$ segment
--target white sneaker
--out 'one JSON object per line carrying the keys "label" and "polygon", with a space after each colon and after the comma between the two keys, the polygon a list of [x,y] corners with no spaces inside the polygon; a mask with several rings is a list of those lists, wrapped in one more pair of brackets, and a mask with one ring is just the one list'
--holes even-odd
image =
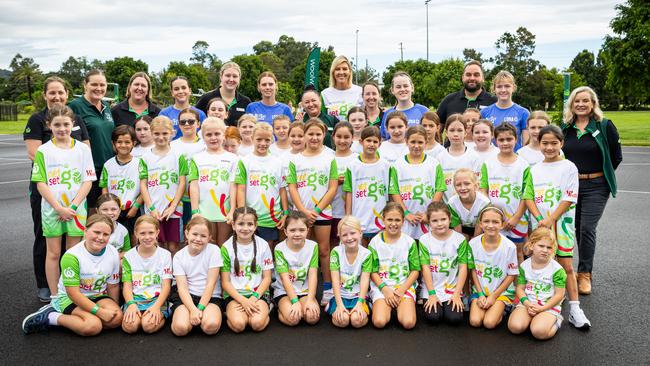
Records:
{"label": "white sneaker", "polygon": [[322,300],[321,298],[320,304],[321,306],[325,306],[329,304],[330,301],[333,297],[334,296],[333,291],[332,289],[328,290],[324,290],[323,293]]}
{"label": "white sneaker", "polygon": [[585,315],[582,309],[578,307],[571,309],[569,315],[568,319],[571,324],[578,329],[588,330],[591,326],[591,323]]}

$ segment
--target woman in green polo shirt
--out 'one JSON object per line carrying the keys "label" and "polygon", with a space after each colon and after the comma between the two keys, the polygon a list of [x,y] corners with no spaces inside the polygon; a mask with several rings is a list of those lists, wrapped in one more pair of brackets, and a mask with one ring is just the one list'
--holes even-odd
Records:
{"label": "woman in green polo shirt", "polygon": [[[70,102],[69,106],[75,114],[82,119],[88,131],[93,159],[94,163],[95,171],[101,171],[104,164],[107,160],[114,156],[111,137],[114,127],[114,123],[108,102],[103,100],[106,93],[107,83],[106,78],[103,71],[96,69],[91,71],[85,76],[84,83],[84,95]],[[94,181],[90,192],[87,197],[88,209],[95,208],[96,200],[101,191],[98,185],[98,181]]]}
{"label": "woman in green polo shirt", "polygon": [[[303,92],[301,99],[301,103],[304,109],[303,122],[307,122],[311,118],[318,118],[324,123],[327,128],[327,132],[324,141],[324,145],[331,149],[333,148],[332,139],[331,135],[334,127],[339,120],[335,117],[330,115],[322,109],[322,102],[320,93],[311,85],[308,85]],[[296,116],[296,120],[300,120],[299,116]]]}

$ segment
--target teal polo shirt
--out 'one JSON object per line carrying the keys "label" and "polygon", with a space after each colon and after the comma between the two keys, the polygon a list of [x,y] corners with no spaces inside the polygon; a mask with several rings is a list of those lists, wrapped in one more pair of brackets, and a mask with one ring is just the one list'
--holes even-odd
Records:
{"label": "teal polo shirt", "polygon": [[69,103],[69,106],[77,116],[81,118],[84,122],[88,131],[93,159],[96,171],[100,172],[105,162],[114,156],[111,137],[114,127],[114,122],[112,117],[110,108],[107,102],[102,101],[102,109],[99,110],[82,96]]}

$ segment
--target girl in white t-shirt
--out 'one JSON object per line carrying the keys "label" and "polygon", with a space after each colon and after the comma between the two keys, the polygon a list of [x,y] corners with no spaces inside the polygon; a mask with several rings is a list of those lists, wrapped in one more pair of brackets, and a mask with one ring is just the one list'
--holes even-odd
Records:
{"label": "girl in white t-shirt", "polygon": [[163,248],[158,247],[157,240],[159,229],[159,222],[150,216],[142,216],[135,222],[134,237],[137,242],[138,246],[128,251],[122,260],[122,272],[123,296],[125,301],[122,328],[126,333],[133,334],[142,328],[145,333],[155,333],[162,328],[169,314],[167,300],[171,290],[172,274],[172,260],[171,253]]}
{"label": "girl in white t-shirt", "polygon": [[352,128],[353,134],[352,144],[350,148],[354,153],[359,154],[362,152],[362,148],[360,140],[361,132],[368,124],[368,121],[366,111],[361,107],[352,107],[348,113],[347,117],[347,121],[351,124]]}
{"label": "girl in white t-shirt", "polygon": [[447,187],[444,196],[445,201],[449,200],[453,194],[453,176],[456,170],[462,168],[466,168],[474,171],[478,176],[480,172],[479,156],[471,149],[466,147],[464,143],[464,138],[466,131],[465,123],[462,119],[460,114],[453,114],[447,118],[446,125],[446,135],[451,145],[439,154],[437,158],[442,167],[445,178],[445,183]]}
{"label": "girl in white t-shirt", "polygon": [[479,217],[479,222],[484,233],[469,242],[468,267],[471,272],[471,277],[473,284],[472,294],[470,298],[470,325],[477,327],[483,326],[488,329],[493,329],[499,325],[502,320],[506,306],[511,305],[515,296],[513,284],[518,274],[517,250],[514,244],[506,237],[499,232],[505,220],[504,212],[492,205],[482,210]]}
{"label": "girl in white t-shirt", "polygon": [[479,157],[481,164],[489,158],[494,157],[499,153],[499,149],[492,143],[494,135],[494,126],[489,120],[481,119],[474,123],[471,132],[475,146],[474,144],[473,150]]}
{"label": "girl in white t-shirt", "polygon": [[[333,218],[330,239],[330,246],[333,247],[338,244],[338,234],[337,230],[339,220],[345,216],[345,193],[343,190],[343,185],[346,171],[352,161],[358,158],[358,154],[351,150],[351,144],[354,139],[354,129],[353,124],[343,121],[335,126],[332,134],[335,147],[335,157],[337,165],[338,175],[338,183],[337,192],[332,202],[332,214]],[[354,109],[359,107],[354,107]]]}
{"label": "girl in white t-shirt", "polygon": [[225,242],[221,249],[221,254],[223,259],[222,276],[222,285],[224,293],[228,327],[235,333],[243,332],[248,325],[254,331],[258,332],[264,330],[269,322],[269,296],[268,292],[271,281],[271,274],[274,267],[273,258],[268,243],[263,239],[255,235],[258,220],[256,211],[249,207],[239,207],[233,213],[233,236]]}
{"label": "girl in white t-shirt", "polygon": [[236,204],[236,188],[234,179],[239,158],[234,154],[226,151],[222,148],[226,127],[224,121],[215,117],[209,117],[204,120],[201,131],[207,149],[197,154],[190,160],[188,178],[192,216],[201,215],[211,222],[212,242],[218,245],[222,245],[232,233],[230,223]]}
{"label": "girl in white t-shirt", "polygon": [[551,124],[551,118],[543,111],[532,111],[526,123],[530,136],[529,143],[518,150],[517,154],[525,159],[532,166],[544,160],[544,156],[541,150],[538,138],[540,130],[545,126]]}
{"label": "girl in white t-shirt", "polygon": [[250,114],[244,114],[239,118],[237,126],[239,133],[241,137],[241,141],[239,146],[237,150],[237,154],[242,157],[247,155],[253,152],[254,148],[253,137],[253,131],[257,122],[257,120],[254,115]]}
{"label": "girl in white t-shirt", "polygon": [[420,123],[426,131],[426,138],[425,153],[430,156],[437,159],[438,154],[446,149],[444,147],[441,143],[440,120],[438,114],[434,111],[426,111],[422,116]]}
{"label": "girl in white t-shirt", "polygon": [[519,303],[509,317],[508,328],[513,334],[521,334],[530,328],[533,337],[540,340],[546,340],[552,338],[561,326],[563,319],[561,312],[561,305],[565,295],[567,275],[562,266],[553,259],[558,248],[552,231],[544,227],[540,227],[531,233],[527,246],[533,254],[519,266],[519,273],[516,286],[516,293]]}
{"label": "girl in white t-shirt", "polygon": [[276,276],[272,285],[274,292],[274,302],[278,307],[279,320],[284,324],[290,326],[296,326],[302,320],[311,325],[316,324],[320,319],[320,308],[316,298],[318,275],[318,247],[317,243],[307,238],[308,231],[307,218],[304,214],[298,211],[290,211],[285,222],[285,229],[286,239],[275,247],[274,251]]}
{"label": "girl in white t-shirt", "polygon": [[473,127],[476,122],[481,118],[480,110],[476,108],[467,108],[462,114],[462,118],[466,125],[466,133],[464,141],[465,145],[470,148],[475,148],[476,144],[473,139]]}
{"label": "girl in white t-shirt", "polygon": [[340,244],[332,249],[329,264],[332,276],[332,283],[334,291],[334,296],[324,311],[331,315],[333,324],[338,327],[344,328],[351,324],[355,328],[360,328],[366,325],[368,321],[369,309],[366,302],[373,262],[371,253],[368,249],[361,246],[362,232],[361,222],[353,216],[345,216],[339,222],[337,230],[340,234]]}
{"label": "girl in white t-shirt", "polygon": [[218,245],[210,243],[210,221],[200,216],[194,216],[187,225],[185,231],[186,246],[173,257],[173,273],[176,280],[179,300],[174,300],[173,316],[171,327],[172,333],[177,336],[185,336],[196,326],[200,326],[204,333],[210,335],[216,334],[220,328],[222,321],[221,307],[223,302],[219,282],[220,267],[224,266]]}
{"label": "girl in white t-shirt", "polygon": [[476,236],[480,234],[480,226],[477,224],[480,211],[490,203],[489,199],[479,191],[479,184],[475,174],[471,169],[461,168],[454,173],[453,179],[453,183],[456,194],[449,199],[448,205],[451,215],[451,222],[450,227],[463,234],[468,241]]}
{"label": "girl in white t-shirt", "polygon": [[289,138],[289,130],[291,125],[291,121],[288,115],[281,114],[274,117],[272,122],[273,132],[275,139],[275,143],[271,145],[269,149],[270,153],[277,156],[281,156],[291,151],[291,146]]}
{"label": "girl in white t-shirt", "polygon": [[386,129],[390,139],[388,141],[384,141],[380,146],[378,150],[380,157],[387,161],[392,165],[394,164],[397,159],[403,158],[404,155],[408,153],[408,149],[405,143],[405,135],[408,124],[408,120],[406,116],[403,112],[396,111],[389,114],[386,119]]}
{"label": "girl in white t-shirt", "polygon": [[146,152],[150,150],[154,145],[153,136],[151,132],[150,126],[152,119],[149,115],[142,116],[135,121],[134,126],[137,142],[131,153],[133,157],[138,158],[142,156]]}
{"label": "girl in white t-shirt", "polygon": [[114,221],[115,227],[109,240],[109,244],[119,251],[120,259],[122,259],[125,253],[131,249],[131,242],[129,234],[125,226],[117,222],[120,212],[120,200],[115,194],[107,193],[99,196],[96,202],[97,208],[97,212],[107,216]]}

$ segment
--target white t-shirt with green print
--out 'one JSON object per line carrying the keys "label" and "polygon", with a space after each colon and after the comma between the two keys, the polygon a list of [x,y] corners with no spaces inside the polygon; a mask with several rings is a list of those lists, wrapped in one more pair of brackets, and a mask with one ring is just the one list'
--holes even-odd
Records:
{"label": "white t-shirt with green print", "polygon": [[480,192],[477,191],[475,195],[475,199],[470,209],[465,208],[460,198],[457,194],[453,195],[448,201],[448,206],[451,216],[451,220],[450,227],[455,227],[458,225],[469,227],[474,227],[477,223],[479,214],[481,210],[490,204],[490,200]]}
{"label": "white t-shirt with green print", "polygon": [[238,164],[234,183],[246,186],[246,206],[253,208],[256,212],[258,217],[258,226],[269,228],[274,228],[281,218],[282,210],[280,195],[280,190],[286,187],[286,183],[283,177],[281,159],[270,154],[263,157],[253,154],[249,154],[241,158]]}
{"label": "white t-shirt with green print", "polygon": [[[230,281],[236,290],[242,295],[246,297],[250,296],[255,292],[262,281],[263,275],[263,271],[270,270],[274,268],[273,258],[268,243],[260,237],[254,236],[254,242],[245,245],[241,244],[237,244],[237,252],[236,254],[233,242],[233,237],[229,238],[221,247],[221,252],[223,260],[223,265],[220,272],[230,272]],[[235,261],[239,261],[239,272],[235,273]],[[252,269],[253,258],[257,259],[255,270]],[[224,298],[230,297],[224,290]],[[255,251],[254,246],[256,246],[256,256]]]}
{"label": "white t-shirt with green print", "polygon": [[[152,204],[160,214],[163,212],[173,200],[177,190],[180,176],[187,176],[188,172],[187,161],[185,157],[172,149],[164,155],[160,155],[156,154],[152,151],[147,152],[142,156],[139,167],[140,179],[146,179],[148,192],[152,201]],[[183,211],[182,203],[180,201],[170,218],[181,218]],[[150,207],[145,207],[145,213],[151,212]]]}
{"label": "white t-shirt with green print", "polygon": [[[553,297],[556,288],[566,288],[566,272],[559,263],[552,259],[543,269],[532,269],[532,259],[528,257],[519,267],[519,275],[517,279],[517,285],[525,285],[524,289],[526,296],[531,303],[539,306],[543,306]],[[561,306],[562,300],[557,305],[550,309],[553,314],[561,315]]]}
{"label": "white t-shirt with green print", "polygon": [[462,155],[456,156],[452,156],[446,148],[436,156],[442,167],[447,189],[444,194],[445,203],[456,193],[453,184],[453,176],[458,169],[464,168],[472,170],[478,177],[480,175],[481,165],[480,158],[474,150],[470,148],[466,148],[466,150]]}
{"label": "white t-shirt with green print", "polygon": [[372,255],[370,250],[359,245],[357,255],[353,263],[349,263],[345,250],[345,246],[341,244],[332,249],[330,255],[330,270],[339,272],[341,287],[341,297],[345,299],[353,299],[359,296],[360,290],[360,281],[362,273],[371,273],[373,269]]}
{"label": "white t-shirt with green print", "polygon": [[[412,271],[420,271],[420,261],[418,253],[418,246],[415,240],[406,234],[402,233],[399,239],[395,242],[390,244],[386,243],[383,232],[374,237],[369,243],[368,248],[372,254],[373,266],[373,272],[376,272],[385,284],[396,289],[404,283]],[[384,297],[380,290],[371,280],[371,296],[373,301]],[[415,281],[405,292],[415,301]]]}
{"label": "white t-shirt with green print", "polygon": [[[473,284],[473,293],[482,292],[487,296],[493,293],[501,284],[507,276],[518,275],[518,263],[516,245],[501,233],[499,246],[495,250],[488,252],[484,247],[484,235],[478,236],[469,241],[468,262],[468,270],[475,270],[480,283],[480,288],[476,288],[476,284]],[[501,295],[513,300],[515,296],[515,280]]]}
{"label": "white t-shirt with green print", "polygon": [[[442,167],[436,159],[424,154],[422,162],[410,162],[407,155],[404,156],[396,160],[390,170],[391,174],[391,181],[396,181],[399,187],[399,192],[407,210],[413,213],[426,212],[426,208],[432,201],[435,193],[446,191],[446,187]],[[428,232],[425,222],[413,224],[405,220],[402,227],[402,231],[415,239],[419,239],[423,235]]]}
{"label": "white t-shirt with green print", "polygon": [[169,280],[173,279],[172,260],[171,252],[163,248],[157,247],[153,255],[147,258],[142,257],[138,252],[138,248],[134,248],[126,252],[122,260],[122,283],[131,283],[134,300],[139,304],[144,304],[151,303],[157,300],[162,290],[162,284],[164,280]]}
{"label": "white t-shirt with green print", "polygon": [[308,273],[311,268],[318,268],[318,263],[319,259],[318,252],[318,244],[314,241],[307,239],[301,249],[297,252],[290,249],[284,240],[276,246],[274,251],[276,276],[272,286],[274,292],[273,296],[278,297],[286,294],[280,274],[284,273],[288,273],[292,286],[297,296],[308,295]]}
{"label": "white t-shirt with green print", "polygon": [[[332,217],[341,219],[345,215],[345,198],[346,194],[343,190],[343,184],[339,184],[337,188],[337,192],[331,204],[332,208]],[[353,153],[349,155],[344,157],[339,157],[335,156],[337,167],[339,177],[344,177],[347,169],[350,163],[356,159],[358,159],[358,153]]]}
{"label": "white t-shirt with green print", "polygon": [[201,215],[213,222],[225,222],[228,213],[231,207],[230,192],[230,186],[234,181],[239,157],[232,153],[225,151],[219,154],[215,154],[205,151],[194,155],[190,162],[188,178],[188,184],[193,181],[197,181],[199,190],[199,208]]}
{"label": "white t-shirt with green print", "polygon": [[130,251],[131,247],[130,237],[128,231],[125,226],[124,226],[118,222],[114,222],[114,230],[109,239],[109,244],[119,251],[120,253]]}
{"label": "white t-shirt with green print", "polygon": [[[457,285],[460,264],[467,264],[468,243],[463,235],[455,231],[450,231],[451,235],[443,241],[436,238],[430,233],[426,234],[420,238],[420,261],[423,266],[428,264],[431,273],[433,284],[437,297],[441,302],[445,302],[451,299]],[[422,279],[420,296],[426,299],[428,296],[428,291]]]}
{"label": "white t-shirt with green print", "polygon": [[[314,156],[305,156],[304,153],[291,155],[286,178],[287,184],[296,184],[301,202],[307,210],[312,210],[320,201],[327,192],[330,180],[338,180],[338,172],[336,160],[331,153],[323,151],[319,154]],[[328,205],[317,218],[317,220],[332,220],[332,206]]]}
{"label": "white t-shirt with green print", "polygon": [[120,164],[115,156],[105,163],[100,176],[99,185],[102,188],[107,188],[108,192],[116,195],[120,200],[122,210],[129,210],[135,202],[140,193],[139,162],[139,158],[132,158],[131,161],[125,164]]}

